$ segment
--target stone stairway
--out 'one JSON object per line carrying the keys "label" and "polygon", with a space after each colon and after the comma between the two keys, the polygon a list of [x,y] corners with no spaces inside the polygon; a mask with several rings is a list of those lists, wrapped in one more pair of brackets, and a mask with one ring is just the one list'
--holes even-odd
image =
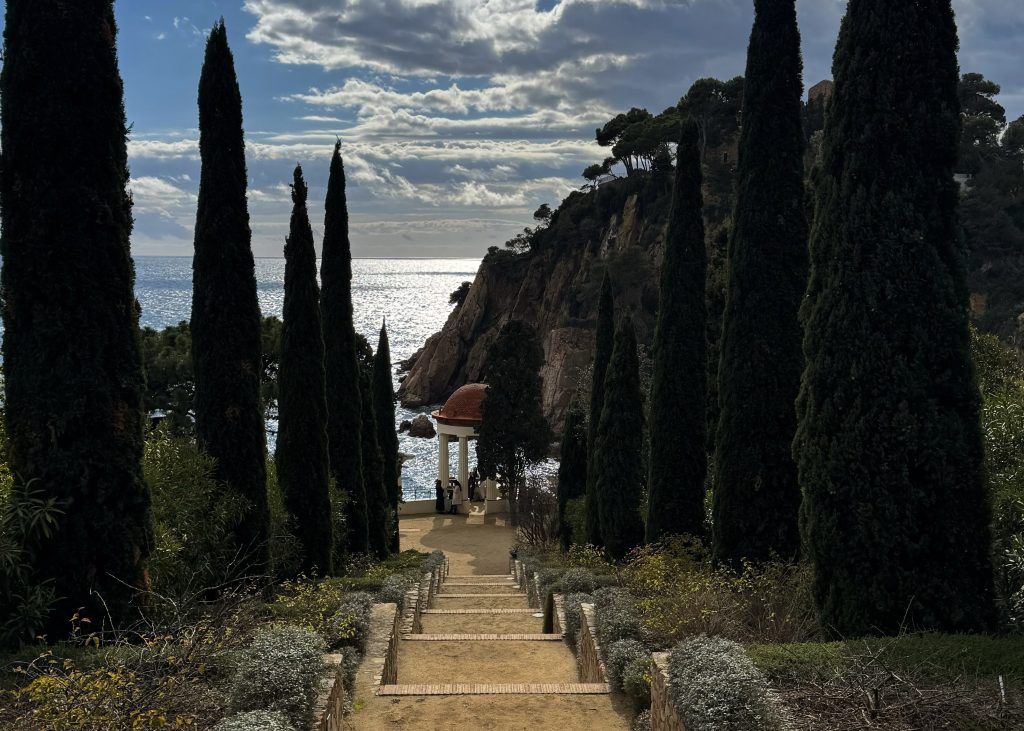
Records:
{"label": "stone stairway", "polygon": [[398,684],[381,686],[378,696],[496,695],[602,695],[610,691],[605,683],[578,683],[575,659],[559,634],[543,634],[543,617],[528,606],[526,594],[510,575],[449,575],[421,616],[421,633],[401,635],[398,653]]}

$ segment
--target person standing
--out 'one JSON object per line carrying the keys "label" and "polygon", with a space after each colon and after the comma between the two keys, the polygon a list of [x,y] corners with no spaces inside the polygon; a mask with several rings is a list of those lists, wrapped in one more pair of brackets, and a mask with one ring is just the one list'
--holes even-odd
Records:
{"label": "person standing", "polygon": [[435,482],[435,511],[440,514],[445,513],[445,495],[441,480],[437,479]]}
{"label": "person standing", "polygon": [[457,480],[453,480],[453,488],[451,492],[452,497],[451,500],[451,508],[450,512],[453,514],[457,514],[460,506],[463,502],[463,489],[461,483]]}

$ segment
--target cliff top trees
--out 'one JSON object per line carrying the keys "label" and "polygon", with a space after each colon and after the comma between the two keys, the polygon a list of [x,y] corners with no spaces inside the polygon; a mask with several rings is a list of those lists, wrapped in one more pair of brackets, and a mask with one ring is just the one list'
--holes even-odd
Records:
{"label": "cliff top trees", "polygon": [[373,400],[378,442],[383,460],[383,482],[388,498],[389,513],[388,518],[389,546],[391,551],[396,552],[400,551],[398,527],[398,506],[402,496],[399,481],[398,440],[395,420],[395,399],[392,378],[392,369],[386,323],[382,323],[373,365]]}
{"label": "cliff top trees", "polygon": [[757,0],[748,54],[739,152],[737,197],[729,248],[729,282],[721,345],[719,376],[720,415],[714,464],[713,531],[715,557],[739,570],[744,559],[794,558],[799,550],[798,514],[801,497],[791,448],[796,426],[795,402],[802,370],[802,347],[798,311],[806,286],[807,254],[807,225],[804,216],[802,94],[802,66],[795,0]]}
{"label": "cliff top trees", "polygon": [[[133,294],[134,273],[129,247],[132,219],[129,193],[123,91],[115,44],[117,32],[111,0],[59,3],[52,0],[7,0],[4,57],[0,86],[2,114],[2,173],[0,177],[0,207],[2,211],[3,359],[10,467],[20,481],[17,498],[30,489],[55,500],[63,511],[52,537],[37,547],[33,556],[34,587],[51,588],[58,599],[45,630],[56,640],[70,632],[69,620],[79,607],[97,630],[109,611],[116,621],[128,615],[135,589],[144,583],[143,565],[151,544],[148,492],[141,478],[143,377],[137,335],[137,309]],[[71,131],[75,144],[59,144]]]}
{"label": "cliff top trees", "polygon": [[193,263],[192,350],[195,377],[196,431],[201,446],[217,461],[217,478],[244,497],[251,506],[235,532],[239,549],[253,565],[266,564],[268,520],[265,457],[265,427],[261,405],[261,327],[246,196],[247,179],[242,124],[242,103],[224,23],[219,21],[209,36],[199,87],[199,113],[201,170]]}
{"label": "cliff top trees", "polygon": [[706,377],[706,311],[705,294],[706,260],[702,206],[700,154],[697,125],[687,117],[681,128],[674,191],[661,278],[659,311],[654,340],[654,369],[651,393],[651,437],[650,474],[646,533],[648,541],[655,541],[667,534],[703,535],[706,464],[706,424],[705,401]]}
{"label": "cliff top trees", "polygon": [[356,357],[356,345],[351,294],[352,270],[344,171],[339,142],[335,147],[331,163],[325,206],[325,221],[321,268],[321,305],[324,335],[328,414],[328,438],[331,473],[344,503],[347,536],[337,536],[341,548],[353,553],[366,553],[368,548],[366,495],[362,483],[360,434],[361,430],[359,372]]}
{"label": "cliff top trees", "polygon": [[332,574],[333,543],[329,481],[324,356],[314,242],[307,210],[307,187],[300,167],[295,168],[292,192],[293,208],[290,231],[285,248],[286,265],[279,383],[279,426],[276,449],[276,469],[286,507],[295,520],[295,534],[302,546],[301,572]]}
{"label": "cliff top trees", "polygon": [[484,375],[488,384],[487,395],[481,406],[482,418],[477,445],[478,462],[482,478],[501,475],[514,511],[516,498],[525,478],[525,467],[542,460],[551,441],[550,429],[543,415],[541,404],[541,379],[539,373],[544,361],[543,351],[533,326],[513,319],[505,325],[488,352]]}
{"label": "cliff top trees", "polygon": [[644,542],[644,527],[640,513],[644,485],[643,464],[643,399],[640,388],[639,367],[636,338],[631,316],[623,315],[615,332],[614,347],[605,380],[604,401],[596,438],[596,454],[594,460],[604,548],[613,559],[620,560],[632,549]]}
{"label": "cliff top trees", "polygon": [[587,540],[590,544],[598,546],[603,545],[600,518],[600,496],[597,491],[595,460],[597,441],[596,437],[604,402],[605,380],[614,345],[615,324],[614,303],[610,279],[606,270],[602,282],[598,308],[590,401],[590,415],[587,442],[587,474],[585,511]]}
{"label": "cliff top trees", "polygon": [[852,0],[843,23],[834,63],[835,90],[824,133],[820,179],[817,184],[809,286],[801,311],[806,362],[798,404],[799,425],[794,445],[804,497],[801,513],[806,551],[815,572],[814,591],[824,625],[848,637],[874,631],[896,633],[903,627],[965,631],[986,628],[993,620],[993,584],[989,553],[989,510],[983,482],[978,392],[970,363],[966,289],[957,218],[958,189],[953,179],[959,126],[956,29],[949,0],[921,3],[893,3],[888,0]]}

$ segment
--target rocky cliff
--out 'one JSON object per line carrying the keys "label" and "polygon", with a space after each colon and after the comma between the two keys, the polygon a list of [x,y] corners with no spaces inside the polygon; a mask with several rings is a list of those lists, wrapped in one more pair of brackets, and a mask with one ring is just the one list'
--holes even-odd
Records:
{"label": "rocky cliff", "polygon": [[620,179],[587,194],[575,193],[567,199],[529,253],[515,255],[508,251],[492,251],[483,262],[465,301],[452,312],[442,330],[430,338],[415,357],[398,393],[404,405],[419,406],[441,402],[462,384],[485,379],[483,368],[488,348],[509,319],[525,320],[534,326],[544,342],[545,364],[542,371],[544,412],[558,431],[581,376],[591,365],[598,292],[604,271],[611,271],[619,313],[626,307],[633,312],[641,341],[651,340],[668,202],[667,189],[650,181],[644,186]]}

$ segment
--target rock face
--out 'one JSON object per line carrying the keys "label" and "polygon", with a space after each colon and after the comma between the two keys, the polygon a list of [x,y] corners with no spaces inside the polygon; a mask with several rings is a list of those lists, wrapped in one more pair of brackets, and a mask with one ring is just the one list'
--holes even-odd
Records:
{"label": "rock face", "polygon": [[429,338],[416,357],[398,392],[404,406],[414,407],[443,402],[459,385],[487,379],[483,369],[489,347],[505,323],[514,318],[532,323],[542,338],[546,361],[542,369],[544,413],[558,434],[580,378],[591,366],[598,294],[605,269],[610,272],[615,290],[617,311],[633,310],[639,338],[646,343],[652,337],[658,287],[657,275],[664,246],[665,205],[642,205],[649,197],[642,193],[600,189],[603,208],[612,212],[601,222],[593,220],[596,193],[577,198],[569,210],[564,203],[559,215],[569,216],[572,228],[563,220],[558,229],[552,224],[551,238],[538,251],[516,256],[504,251],[486,256],[464,303],[452,312],[442,330]]}
{"label": "rock face", "polygon": [[430,418],[424,414],[420,414],[414,418],[411,422],[408,430],[409,436],[421,438],[434,438],[436,435],[436,431]]}

